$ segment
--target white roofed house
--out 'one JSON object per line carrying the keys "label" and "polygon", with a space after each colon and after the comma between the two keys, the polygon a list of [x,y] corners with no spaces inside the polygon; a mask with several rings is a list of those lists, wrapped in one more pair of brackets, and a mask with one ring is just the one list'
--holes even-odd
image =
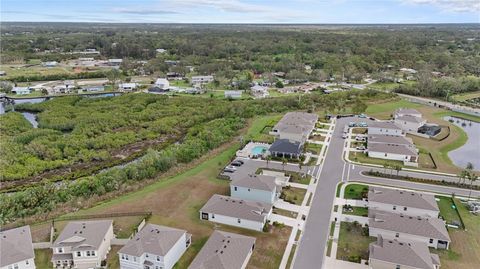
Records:
{"label": "white roofed house", "polygon": [[281,191],[281,186],[277,184],[275,176],[261,175],[254,175],[249,175],[239,178],[233,180],[230,184],[231,197],[236,198],[267,203],[272,204],[279,198]]}
{"label": "white roofed house", "polygon": [[115,236],[113,232],[113,222],[110,220],[98,220],[96,221],[77,221],[68,223],[55,241],[52,246],[53,255],[51,260],[55,268],[78,268],[83,269],[100,267],[103,260],[105,260],[110,249],[111,241]]}
{"label": "white roofed house", "polygon": [[242,91],[228,90],[226,91],[224,91],[224,97],[228,99],[238,99],[242,98]]}
{"label": "white roofed house", "polygon": [[108,65],[113,66],[114,66],[118,67],[119,66],[123,63],[123,59],[108,59]]}
{"label": "white roofed house", "polygon": [[189,269],[244,269],[246,267],[255,247],[255,243],[256,239],[253,237],[215,230],[211,235],[208,240],[197,255],[188,268]]}
{"label": "white roofed house", "polygon": [[158,78],[155,82],[155,86],[159,88],[165,90],[163,89],[168,89],[170,86],[170,84],[168,80],[164,78]]}
{"label": "white roofed house", "polygon": [[200,219],[224,224],[258,231],[262,231],[272,211],[272,204],[265,203],[246,200],[224,196],[222,195],[214,194],[204,206],[200,210]]}
{"label": "white roofed house", "polygon": [[440,260],[438,254],[431,254],[427,245],[424,243],[412,241],[405,241],[394,239],[385,239],[381,236],[378,236],[377,241],[370,244],[369,247],[369,267],[372,269],[396,269],[400,268],[413,269],[438,269],[440,266]]}
{"label": "white roofed house", "polygon": [[436,201],[434,195],[418,192],[395,189],[376,187],[370,187],[368,194],[368,205],[369,209],[373,209],[397,213],[407,214],[411,216],[424,216],[437,218],[440,212]]}
{"label": "white roofed house", "polygon": [[257,84],[250,88],[252,95],[256,98],[264,98],[269,96],[268,88],[261,86]]}
{"label": "white roofed house", "polygon": [[192,76],[191,80],[191,84],[195,85],[199,85],[208,83],[213,81],[214,79],[215,78],[211,75],[207,75],[209,76]]}
{"label": "white roofed house", "polygon": [[121,269],[171,269],[175,265],[191,244],[191,235],[184,230],[177,229],[153,224],[148,224],[140,231],[124,246],[118,252]]}
{"label": "white roofed house", "polygon": [[0,269],[36,269],[34,261],[35,256],[32,243],[32,239],[29,225],[16,228],[12,229],[3,231],[0,232]]}
{"label": "white roofed house", "polygon": [[29,87],[13,87],[11,91],[14,92],[18,95],[26,95],[31,93],[31,88]]}
{"label": "white roofed house", "polygon": [[118,86],[121,91],[125,91],[129,92],[130,91],[134,91],[137,87],[138,86],[137,83],[120,83],[122,84],[118,84],[120,85]]}
{"label": "white roofed house", "polygon": [[451,240],[443,220],[435,217],[426,217],[414,216],[378,210],[369,210],[369,235],[377,238],[380,234],[383,238],[387,239],[410,240],[425,243],[430,247],[444,249],[448,249]]}

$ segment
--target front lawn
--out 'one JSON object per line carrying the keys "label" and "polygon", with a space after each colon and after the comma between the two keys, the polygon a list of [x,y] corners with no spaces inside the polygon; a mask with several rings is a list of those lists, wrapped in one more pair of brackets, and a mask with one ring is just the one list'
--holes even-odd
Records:
{"label": "front lawn", "polygon": [[308,152],[310,152],[314,154],[315,155],[319,155],[322,148],[322,145],[318,144],[310,143],[309,142],[306,146],[305,150]]}
{"label": "front lawn", "polygon": [[362,198],[366,198],[368,194],[368,187],[367,185],[359,184],[350,184],[345,187],[344,196],[343,198],[346,199],[350,199],[361,200]]}
{"label": "front lawn", "polygon": [[37,269],[48,269],[53,268],[51,260],[52,256],[52,252],[51,249],[36,249],[35,251],[34,249],[35,257],[35,265]]}
{"label": "front lawn", "polygon": [[403,162],[394,160],[388,160],[377,158],[373,158],[369,157],[366,153],[360,152],[350,152],[349,155],[349,159],[353,161],[368,164],[372,164],[379,165],[383,166],[386,163],[390,164],[391,166],[398,165],[402,167],[404,167]]}
{"label": "front lawn", "polygon": [[353,262],[360,263],[361,260],[368,260],[368,252],[370,243],[376,241],[376,238],[368,236],[368,228],[360,226],[360,224],[347,222],[341,222],[340,227],[340,232],[338,240],[337,259]]}
{"label": "front lawn", "polygon": [[301,205],[303,200],[306,193],[305,189],[296,188],[288,186],[284,187],[280,196],[280,198],[289,203],[297,205]]}
{"label": "front lawn", "polygon": [[342,214],[349,215],[353,215],[357,216],[368,217],[368,208],[364,207],[348,206],[344,206],[343,209]]}

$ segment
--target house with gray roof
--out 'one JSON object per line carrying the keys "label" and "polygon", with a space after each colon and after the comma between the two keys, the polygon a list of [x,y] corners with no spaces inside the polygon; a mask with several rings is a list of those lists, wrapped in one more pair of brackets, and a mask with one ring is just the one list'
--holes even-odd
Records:
{"label": "house with gray roof", "polygon": [[433,248],[449,249],[448,248],[451,241],[443,220],[433,217],[427,217],[413,216],[377,210],[369,210],[369,235],[377,237],[380,235],[384,238],[389,239],[408,240],[422,242]]}
{"label": "house with gray roof", "polygon": [[407,214],[411,216],[424,216],[437,218],[440,212],[436,201],[434,195],[418,192],[377,187],[370,187],[368,193],[368,207],[371,209],[381,210],[390,212]]}
{"label": "house with gray roof", "polygon": [[0,269],[36,269],[34,261],[35,256],[32,243],[31,231],[29,226],[24,226],[16,228],[10,230],[0,231]]}
{"label": "house with gray roof", "polygon": [[388,135],[405,136],[405,132],[397,125],[392,121],[375,121],[368,124],[368,134],[371,135]]}
{"label": "house with gray roof", "polygon": [[282,118],[272,129],[270,134],[275,136],[279,139],[286,139],[299,142],[302,144],[307,140],[310,133],[314,130],[316,122],[318,121],[318,116],[317,114],[302,112],[287,112]]}
{"label": "house with gray roof", "polygon": [[277,139],[273,143],[268,150],[269,154],[276,157],[285,158],[294,158],[296,159],[300,157],[302,153],[302,148],[303,144],[297,141],[294,141],[286,139]]}
{"label": "house with gray roof", "polygon": [[381,143],[368,143],[367,153],[369,157],[390,160],[402,161],[406,165],[418,167],[418,154],[417,149],[413,146],[402,145]]}
{"label": "house with gray roof", "polygon": [[148,268],[153,269],[157,268],[170,269],[175,265],[191,244],[191,234],[189,234],[184,230],[177,229],[153,224],[147,224],[123,247],[118,252],[121,269],[143,269]]}
{"label": "house with gray roof", "polygon": [[405,136],[385,135],[373,135],[369,134],[367,138],[367,143],[370,144],[387,144],[400,145],[413,146],[413,143],[411,138]]}
{"label": "house with gray roof", "polygon": [[254,249],[256,239],[253,237],[240,235],[238,234],[215,230],[211,235],[208,240],[202,248],[188,268],[189,269],[245,269]]}
{"label": "house with gray roof", "polygon": [[393,116],[395,124],[401,128],[406,132],[411,133],[417,133],[420,127],[421,127],[427,123],[427,121],[426,120],[422,118],[422,114],[418,111],[414,109],[410,109],[400,108],[395,111]]}
{"label": "house with gray roof", "polygon": [[216,194],[214,194],[204,206],[200,210],[200,219],[224,224],[253,230],[262,231],[272,211],[272,204],[254,201],[245,200]]}
{"label": "house with gray roof", "polygon": [[400,241],[396,239],[385,239],[381,236],[378,236],[377,241],[370,244],[369,247],[369,265],[371,269],[395,269],[399,268],[418,269],[438,269],[440,266],[440,260],[438,254],[431,254],[427,245],[423,243],[412,241]]}
{"label": "house with gray roof", "polygon": [[97,220],[95,221],[73,221],[68,223],[54,242],[52,246],[53,255],[51,260],[54,268],[78,268],[83,269],[101,267],[101,262],[107,258],[107,255],[111,248],[111,241],[115,236],[113,232],[113,220]]}
{"label": "house with gray roof", "polygon": [[262,202],[272,204],[279,198],[281,190],[281,186],[278,185],[276,181],[276,177],[267,175],[261,175],[252,174],[234,179],[230,184],[231,197],[235,198],[248,200]]}

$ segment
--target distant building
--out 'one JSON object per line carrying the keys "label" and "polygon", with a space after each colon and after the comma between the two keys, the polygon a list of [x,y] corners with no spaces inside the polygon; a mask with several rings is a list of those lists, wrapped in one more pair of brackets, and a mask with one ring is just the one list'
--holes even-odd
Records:
{"label": "distant building", "polygon": [[103,86],[87,86],[89,87],[84,87],[82,90],[85,92],[100,92],[105,90],[105,87]]}
{"label": "distant building", "polygon": [[300,157],[302,153],[302,143],[301,143],[297,141],[286,139],[276,139],[272,145],[270,146],[269,151],[268,149],[270,155],[281,158],[289,158],[296,159],[300,158]]}
{"label": "distant building", "polygon": [[204,206],[200,210],[200,218],[203,220],[207,220],[224,224],[258,231],[262,231],[272,211],[272,204],[251,201],[214,194]]}
{"label": "distant building", "polygon": [[120,66],[122,64],[123,60],[124,59],[108,59],[108,65],[113,66]]}
{"label": "distant building", "polygon": [[101,266],[101,262],[106,259],[111,247],[111,240],[115,237],[113,231],[113,222],[110,220],[99,220],[97,221],[79,221],[69,222],[62,231],[55,241],[52,246],[53,255],[51,260],[54,268],[97,268]]}
{"label": "distant building", "polygon": [[400,268],[417,269],[436,269],[440,268],[440,257],[436,254],[431,254],[427,245],[423,243],[412,241],[405,241],[394,239],[385,239],[381,236],[378,236],[377,241],[370,244],[369,247],[369,268],[374,269],[396,269]]}
{"label": "distant building", "polygon": [[11,91],[15,93],[17,95],[26,95],[31,93],[31,88],[29,87],[13,87]]}
{"label": "distant building", "polygon": [[437,218],[440,212],[436,201],[434,195],[425,193],[395,189],[376,187],[370,187],[368,193],[368,205],[369,209],[373,209],[397,213],[407,214],[411,216],[425,216]]}
{"label": "distant building", "polygon": [[210,75],[208,76],[192,76],[191,81],[192,84],[195,85],[204,84],[212,82],[214,79],[214,77]]}
{"label": "distant building", "polygon": [[264,98],[269,96],[268,88],[258,85],[254,85],[254,86],[250,88],[252,95],[256,98]]}
{"label": "distant building", "polygon": [[121,269],[135,269],[156,268],[171,269],[175,265],[191,244],[191,234],[189,234],[184,230],[177,229],[153,224],[147,224],[123,247],[118,252]]}
{"label": "distant building", "polygon": [[443,220],[435,217],[428,217],[412,216],[384,211],[374,210],[369,210],[369,220],[368,224],[370,236],[378,237],[380,235],[385,239],[411,240],[425,243],[430,247],[444,249],[448,249],[451,240]]}
{"label": "distant building", "polygon": [[168,80],[164,78],[158,78],[155,82],[155,86],[161,89],[168,89],[170,86],[170,84]]}
{"label": "distant building", "polygon": [[127,91],[128,92],[136,90],[137,86],[137,83],[122,83],[120,84],[119,85],[119,89],[123,91]]}
{"label": "distant building", "polygon": [[0,269],[36,269],[34,261],[35,256],[32,243],[32,239],[30,230],[30,226],[24,226],[16,228],[10,230],[0,231]]}
{"label": "distant building", "polygon": [[6,76],[7,75],[6,71],[0,71],[0,76]]}
{"label": "distant building", "polygon": [[246,176],[239,178],[233,180],[230,184],[230,194],[232,198],[235,198],[272,204],[277,201],[280,195],[282,187],[277,184],[275,176],[261,175],[246,175]]}
{"label": "distant building", "polygon": [[253,237],[215,230],[187,269],[244,269],[246,267],[255,247],[255,243],[256,239]]}
{"label": "distant building", "polygon": [[224,94],[225,98],[230,99],[238,99],[242,98],[242,91],[238,91],[228,90],[230,91],[225,91]]}
{"label": "distant building", "polygon": [[423,119],[421,113],[414,109],[399,109],[394,112],[394,120],[395,124],[402,128],[405,132],[416,133],[418,132],[419,128],[426,124],[427,120]]}
{"label": "distant building", "polygon": [[42,65],[44,67],[56,67],[58,63],[59,62],[53,61],[46,61],[48,62],[43,62]]}
{"label": "distant building", "polygon": [[163,49],[159,48],[161,49],[156,49],[156,52],[162,54],[168,51],[165,49]]}
{"label": "distant building", "polygon": [[397,125],[392,121],[376,121],[368,124],[368,134],[371,135],[388,135],[405,136],[405,132]]}
{"label": "distant building", "polygon": [[165,94],[169,92],[170,91],[169,89],[165,89],[155,86],[151,87],[148,90],[149,93],[160,94]]}

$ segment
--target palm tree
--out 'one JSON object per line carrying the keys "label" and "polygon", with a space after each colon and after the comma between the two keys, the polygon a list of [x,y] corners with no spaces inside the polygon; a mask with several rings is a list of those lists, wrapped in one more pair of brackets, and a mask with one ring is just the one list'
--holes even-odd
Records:
{"label": "palm tree", "polygon": [[384,162],[383,165],[384,170],[384,174],[386,174],[387,169],[389,168],[389,163],[388,162]]}
{"label": "palm tree", "polygon": [[402,166],[398,164],[397,163],[394,167],[395,171],[396,169],[397,175],[398,176],[400,171],[402,168]]}
{"label": "palm tree", "polygon": [[479,176],[473,174],[469,177],[470,183],[470,190],[468,199],[470,200],[472,190],[474,181],[478,180],[479,178]]}
{"label": "palm tree", "polygon": [[282,164],[284,172],[285,170],[285,166],[287,163],[287,162],[286,158],[282,158]]}
{"label": "palm tree", "polygon": [[468,171],[465,169],[463,170],[462,170],[458,176],[459,179],[458,184],[461,184],[463,180],[464,181],[467,177],[468,175]]}
{"label": "palm tree", "polygon": [[269,167],[269,163],[272,157],[270,156],[272,155],[267,155],[266,159],[267,169]]}

